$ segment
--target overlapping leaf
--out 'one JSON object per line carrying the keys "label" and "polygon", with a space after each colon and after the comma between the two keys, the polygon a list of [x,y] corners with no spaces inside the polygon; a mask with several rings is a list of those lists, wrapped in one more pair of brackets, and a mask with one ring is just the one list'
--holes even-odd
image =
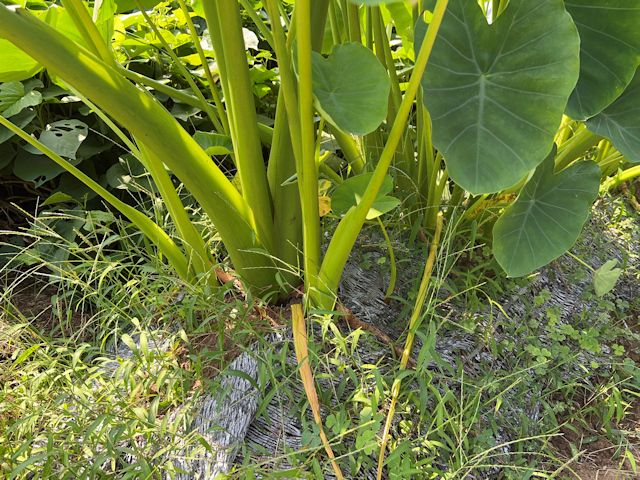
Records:
{"label": "overlapping leaf", "polygon": [[566,112],[568,116],[576,120],[584,120],[597,114],[614,101],[625,89],[631,80],[640,62],[640,3],[636,0],[565,0],[565,7],[572,17],[578,29],[581,41],[580,60],[580,77],[567,105]]}
{"label": "overlapping leaf", "polygon": [[501,218],[497,221],[493,230],[494,256],[509,276],[523,276],[547,264],[565,252],[574,245],[589,215],[589,209],[599,191],[601,171],[597,164],[591,161],[578,162],[557,174],[553,175],[556,147],[538,168],[513,205],[507,208]]}
{"label": "overlapping leaf", "polygon": [[315,51],[312,55],[313,94],[316,99],[316,107],[329,122],[346,132],[364,136],[376,129],[386,119],[390,84],[386,71],[372,51],[358,43],[348,43],[335,46],[327,60]]}
{"label": "overlapping leaf", "polygon": [[[369,184],[373,174],[369,173],[355,176],[346,180],[335,190],[331,199],[331,207],[335,214],[345,214],[350,208],[359,204]],[[396,208],[401,203],[398,198],[386,196],[393,190],[393,182],[391,177],[386,176],[379,190],[375,200],[366,217],[369,220],[373,219]]]}
{"label": "overlapping leaf", "polygon": [[[424,102],[433,119],[433,145],[444,154],[451,179],[472,193],[492,193],[514,185],[546,157],[561,121],[567,100],[578,78],[579,66],[579,39],[577,31],[561,0],[511,0],[507,8],[492,25],[488,24],[476,1],[450,0],[423,77]],[[421,20],[416,26],[416,47],[421,44],[427,27]]]}
{"label": "overlapping leaf", "polygon": [[621,96],[599,114],[585,122],[589,131],[609,138],[613,144],[625,157],[630,162],[635,163],[640,162],[640,67],[631,82]]}

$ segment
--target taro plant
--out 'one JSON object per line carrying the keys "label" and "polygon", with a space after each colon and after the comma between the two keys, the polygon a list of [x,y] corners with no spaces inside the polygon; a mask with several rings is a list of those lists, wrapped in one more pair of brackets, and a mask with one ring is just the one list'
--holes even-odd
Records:
{"label": "taro plant", "polygon": [[[303,264],[305,288],[315,307],[331,310],[340,275],[363,223],[396,207],[402,201],[420,214],[407,217],[434,232],[439,210],[448,204],[444,219],[450,223],[461,206],[463,223],[482,226],[482,235],[493,239],[494,255],[509,276],[524,275],[554,259],[571,247],[580,233],[603,176],[640,160],[637,109],[640,54],[640,9],[633,0],[603,1],[522,0],[478,2],[470,0],[396,2],[296,1],[292,11],[279,0],[266,0],[256,6],[247,1],[224,0],[195,2],[191,7],[178,1],[202,70],[198,83],[176,54],[186,39],[158,26],[143,4],[135,2],[147,27],[148,41],[162,46],[191,88],[182,91],[127,68],[126,52],[114,48],[114,38],[123,35],[117,2],[108,0],[88,6],[77,0],[62,0],[63,8],[53,4],[43,11],[0,6],[1,59],[14,65],[12,81],[27,78],[42,66],[95,111],[118,135],[155,181],[180,235],[177,243],[148,218],[117,199],[62,156],[0,117],[0,122],[82,180],[133,221],[155,243],[183,279],[194,282],[202,279],[215,288],[210,255],[201,235],[185,214],[168,171],[177,176],[208,214],[226,246],[236,273],[256,291],[285,293],[301,282],[295,266]],[[252,21],[278,62],[279,88],[273,129],[259,122],[243,33],[241,11]],[[319,174],[339,185],[333,194],[333,211],[344,213],[322,258],[318,196]],[[147,90],[155,90],[203,112],[214,129],[190,135]],[[321,157],[319,145],[326,123],[349,166],[346,180]],[[208,154],[229,152],[237,170],[237,188]],[[203,42],[192,22],[192,16],[205,17],[208,35]],[[57,28],[60,15],[69,15],[74,27]],[[617,182],[637,174],[635,167],[618,172]]]}

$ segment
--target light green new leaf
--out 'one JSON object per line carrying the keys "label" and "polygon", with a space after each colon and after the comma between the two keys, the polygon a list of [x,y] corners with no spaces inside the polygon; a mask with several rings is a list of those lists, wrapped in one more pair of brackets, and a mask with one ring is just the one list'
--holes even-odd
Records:
{"label": "light green new leaf", "polygon": [[316,107],[326,119],[342,131],[358,135],[365,135],[375,130],[386,119],[390,84],[386,71],[372,51],[358,43],[348,43],[335,46],[327,60],[315,51],[312,56],[313,94],[316,100]]}
{"label": "light green new leaf", "polygon": [[41,206],[45,206],[60,203],[66,202],[73,201],[73,197],[62,192],[56,192],[47,198],[41,205]]}
{"label": "light green new leaf", "polygon": [[14,82],[0,84],[0,112],[7,118],[18,114],[25,108],[32,106],[39,105],[42,101],[42,96],[40,92],[33,90],[25,93],[23,84],[16,81]]}
{"label": "light green new leaf", "polygon": [[[422,80],[424,103],[433,119],[433,144],[444,156],[451,178],[462,187],[475,194],[496,192],[514,185],[547,156],[561,121],[567,100],[578,78],[579,66],[579,36],[571,18],[564,9],[562,0],[511,0],[507,8],[490,26],[476,1],[450,0]],[[416,47],[418,51],[426,30],[426,24],[420,20],[416,26]]]}
{"label": "light green new leaf", "polygon": [[613,144],[625,157],[630,162],[635,163],[640,162],[640,67],[631,82],[621,96],[599,114],[591,118],[585,122],[589,131],[609,138]]}
{"label": "light green new leaf", "polygon": [[589,209],[599,191],[601,171],[597,164],[591,161],[578,162],[557,174],[553,175],[556,148],[537,169],[516,200],[504,213],[493,228],[494,256],[509,276],[514,277],[528,274],[558,257],[574,245],[589,215]]}
{"label": "light green new leaf", "polygon": [[572,17],[578,29],[581,41],[580,60],[580,77],[567,105],[566,114],[573,119],[582,121],[597,114],[614,101],[625,89],[631,80],[640,62],[640,3],[636,0],[565,0],[565,7]]}
{"label": "light green new leaf", "polygon": [[[331,208],[333,212],[339,215],[344,214],[352,207],[357,206],[360,202],[373,175],[374,174],[370,173],[355,176],[346,180],[335,190],[331,199]],[[391,177],[386,176],[379,190],[375,200],[366,217],[369,220],[373,219],[396,208],[401,203],[398,198],[386,196],[393,190],[393,182]]]}
{"label": "light green new leaf", "polygon": [[194,134],[193,138],[208,155],[225,155],[233,153],[233,143],[230,136],[212,133],[198,131]]}
{"label": "light green new leaf", "polygon": [[621,268],[613,268],[617,265],[617,260],[610,260],[596,270],[593,279],[593,283],[596,295],[600,297],[604,295],[613,289],[622,272]]}
{"label": "light green new leaf", "polygon": [[32,77],[44,68],[39,63],[13,45],[9,41],[0,38],[0,81],[4,82],[21,81]]}

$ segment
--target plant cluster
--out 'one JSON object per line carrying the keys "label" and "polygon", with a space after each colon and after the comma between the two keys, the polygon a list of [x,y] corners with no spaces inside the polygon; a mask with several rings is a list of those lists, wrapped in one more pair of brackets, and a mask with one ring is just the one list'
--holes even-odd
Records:
{"label": "plant cluster", "polygon": [[[75,269],[86,271],[100,312],[101,302],[145,272],[162,272],[168,264],[178,277],[203,295],[224,297],[228,276],[216,268],[227,254],[231,270],[246,286],[246,292],[273,304],[304,284],[306,313],[334,311],[340,276],[364,224],[376,224],[385,240],[390,270],[387,301],[394,295],[397,267],[388,227],[407,232],[429,244],[423,276],[410,295],[409,331],[396,377],[385,380],[374,370],[379,398],[367,397],[357,415],[339,409],[322,422],[309,366],[299,368],[315,418],[303,440],[334,457],[325,432],[340,436],[359,425],[355,444],[365,455],[349,457],[356,472],[372,451],[374,437],[381,431],[379,478],[395,409],[412,409],[400,393],[410,350],[438,287],[450,288],[452,297],[468,293],[479,279],[502,287],[485,273],[522,277],[556,259],[575,244],[598,194],[616,187],[640,174],[637,104],[640,87],[640,9],[634,1],[528,0],[423,0],[416,3],[338,0],[192,1],[121,0],[48,2],[35,0],[0,7],[0,173],[11,173],[38,186],[57,178],[54,191],[44,206],[66,202],[72,209],[43,215],[35,222],[45,230],[26,234],[37,241],[19,257],[27,265],[42,261],[62,278]],[[481,464],[496,445],[489,429],[469,438],[488,387],[475,385],[451,418],[460,417],[459,425],[443,418],[457,391],[429,390],[439,409],[435,430],[460,470]],[[598,327],[564,324],[553,308],[546,311],[550,345],[533,340],[523,351],[527,370],[548,375],[553,362],[568,355],[571,340],[584,350],[596,351],[606,332]],[[610,260],[592,271],[595,295],[602,297],[612,290],[622,271]],[[399,445],[385,462],[411,474],[409,446]],[[132,242],[145,259],[123,267],[122,246]],[[296,352],[302,365],[315,350],[296,334]],[[124,226],[111,212],[98,211],[98,196],[131,222]],[[458,273],[461,282],[444,285],[443,271]],[[38,347],[13,359],[16,370]],[[379,412],[382,395],[388,400],[386,424]],[[45,457],[21,461],[17,469],[24,470]],[[456,445],[462,444],[475,455],[470,461]],[[364,255],[360,264],[366,271],[374,257]],[[478,305],[478,296],[469,295],[471,310]],[[620,355],[625,347],[616,343],[610,347]],[[478,244],[484,245],[482,255],[472,254]],[[451,247],[461,250],[455,255],[443,254]],[[91,434],[101,425],[96,416]]]}

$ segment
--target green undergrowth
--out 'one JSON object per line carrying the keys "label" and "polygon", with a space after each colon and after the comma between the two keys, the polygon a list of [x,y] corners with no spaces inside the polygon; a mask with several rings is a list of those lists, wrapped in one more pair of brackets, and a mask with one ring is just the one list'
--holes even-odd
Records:
{"label": "green undergrowth", "polygon": [[[190,445],[196,453],[211,447],[201,435],[188,433],[189,409],[200,395],[220,388],[220,379],[237,373],[229,369],[230,361],[256,340],[264,344],[266,332],[272,330],[260,299],[242,295],[232,283],[216,294],[178,282],[152,248],[113,214],[75,211],[38,218],[30,231],[21,233],[26,245],[13,252],[15,260],[2,266],[3,288],[0,303],[0,467],[7,478],[164,478],[178,473],[167,457]],[[419,333],[417,369],[401,372],[391,350],[375,365],[363,361],[358,350],[376,341],[370,334],[352,330],[319,315],[315,341],[309,343],[313,370],[324,411],[324,426],[345,473],[360,479],[367,468],[375,468],[393,380],[403,375],[385,466],[390,478],[467,478],[471,475],[499,478],[572,478],[569,469],[589,457],[589,444],[572,443],[569,458],[558,446],[558,438],[568,430],[612,444],[612,461],[632,472],[635,468],[637,437],[629,427],[640,390],[637,350],[640,340],[636,305],[607,294],[599,301],[597,313],[587,311],[570,323],[559,322],[557,307],[546,308],[550,292],[543,290],[526,307],[524,318],[496,320],[490,327],[477,322],[476,312],[533,279],[505,279],[479,245],[458,245],[456,238],[439,258],[432,289]],[[280,451],[275,464],[244,444],[231,478],[323,477],[329,468],[315,423],[305,417],[307,401],[291,394],[300,381],[296,368],[285,361],[288,350],[276,351],[264,347],[260,374],[266,386],[259,400],[259,415],[267,415],[266,404],[275,397],[288,414],[302,419],[301,451]],[[409,256],[421,245],[417,232],[402,229],[399,222],[389,222],[388,231],[404,280],[395,297],[399,325],[407,325],[418,286],[410,276],[422,274]],[[449,363],[433,349],[434,332],[461,332],[483,339],[486,362],[460,355]],[[118,335],[126,344],[139,331],[145,332],[132,358],[117,358],[117,374],[110,376],[101,371],[110,344]],[[384,241],[375,249],[356,246],[355,259],[364,270],[379,269],[385,290],[390,264]],[[636,213],[614,201],[610,226],[622,237],[634,234],[630,227]],[[23,299],[30,296],[41,299],[37,311],[25,311]],[[337,370],[343,380],[336,388],[321,388]],[[224,250],[216,249],[217,235],[210,229],[208,238],[224,265]],[[566,272],[566,281],[577,286],[584,272]],[[591,360],[583,352],[610,352],[603,360]],[[379,238],[379,226],[371,225],[364,237]],[[154,342],[169,342],[166,350],[153,349]],[[542,325],[551,343],[539,341]],[[277,323],[287,324],[286,315],[276,316]],[[566,368],[571,362],[580,366],[577,372]],[[465,314],[451,315],[451,305]],[[584,255],[579,242],[573,254]],[[202,219],[202,231],[211,227]],[[584,300],[594,294],[586,288]]]}

